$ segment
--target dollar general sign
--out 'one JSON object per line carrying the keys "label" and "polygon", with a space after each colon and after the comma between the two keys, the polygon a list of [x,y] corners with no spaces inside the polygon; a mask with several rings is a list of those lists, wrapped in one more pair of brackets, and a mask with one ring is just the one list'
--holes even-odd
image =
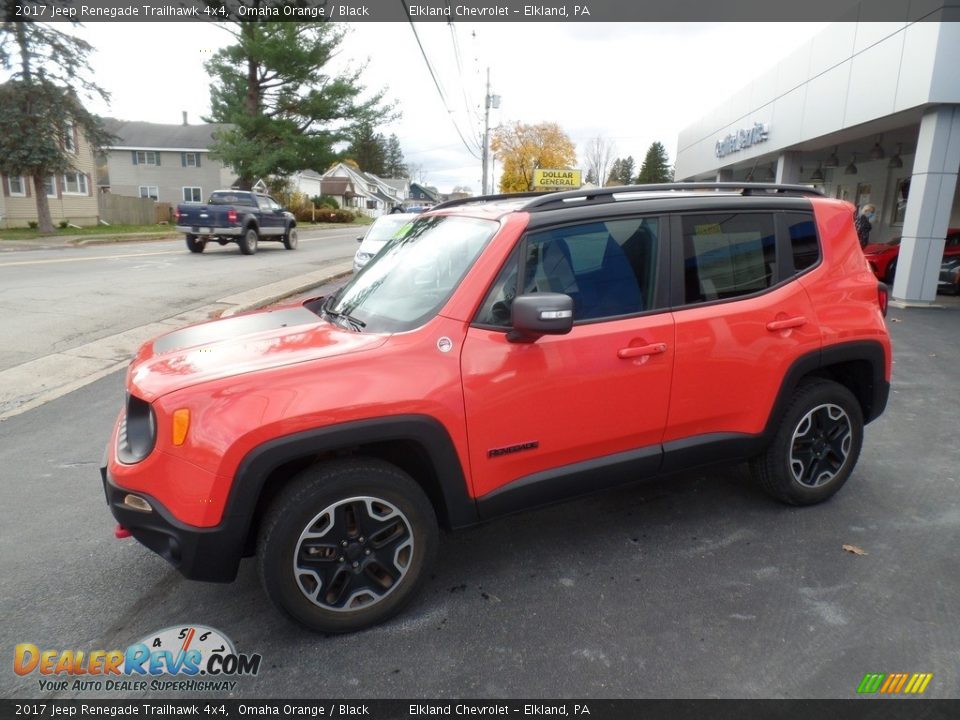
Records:
{"label": "dollar general sign", "polygon": [[574,189],[580,188],[581,184],[581,170],[538,169],[534,171],[534,187],[539,188]]}

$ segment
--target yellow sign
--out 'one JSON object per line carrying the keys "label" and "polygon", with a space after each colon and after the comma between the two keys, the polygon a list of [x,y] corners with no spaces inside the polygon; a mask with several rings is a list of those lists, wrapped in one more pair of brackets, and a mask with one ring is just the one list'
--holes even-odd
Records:
{"label": "yellow sign", "polygon": [[533,184],[535,188],[574,189],[579,189],[581,186],[581,170],[536,169],[534,172],[534,179]]}

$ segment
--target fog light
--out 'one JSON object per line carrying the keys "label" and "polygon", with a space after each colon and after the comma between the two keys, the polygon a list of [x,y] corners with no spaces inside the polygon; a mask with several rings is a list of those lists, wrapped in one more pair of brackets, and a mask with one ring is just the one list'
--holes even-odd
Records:
{"label": "fog light", "polygon": [[123,504],[133,509],[144,512],[152,512],[152,507],[147,500],[139,496],[131,494],[128,494],[124,497]]}
{"label": "fog light", "polygon": [[179,409],[173,412],[172,421],[173,421],[172,436],[172,441],[174,446],[181,446],[185,441],[188,432],[190,421],[190,411],[187,409]]}

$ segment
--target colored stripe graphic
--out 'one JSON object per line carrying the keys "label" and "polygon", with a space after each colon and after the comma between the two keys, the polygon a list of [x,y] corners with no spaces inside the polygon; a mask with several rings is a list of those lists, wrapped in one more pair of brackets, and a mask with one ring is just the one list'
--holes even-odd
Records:
{"label": "colored stripe graphic", "polygon": [[923,694],[933,677],[933,673],[867,673],[861,681],[856,692],[862,694],[872,694],[876,693],[885,694]]}

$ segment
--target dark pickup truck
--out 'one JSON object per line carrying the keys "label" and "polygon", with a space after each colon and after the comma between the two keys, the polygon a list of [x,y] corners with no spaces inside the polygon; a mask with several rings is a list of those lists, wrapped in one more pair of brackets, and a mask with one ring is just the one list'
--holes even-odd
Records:
{"label": "dark pickup truck", "polygon": [[222,245],[235,241],[243,254],[250,255],[256,252],[260,239],[282,241],[286,249],[291,250],[297,248],[298,240],[295,218],[270,197],[255,192],[234,190],[219,190],[212,193],[207,204],[183,203],[176,207],[176,230],[185,234],[187,247],[192,253],[202,253],[208,242],[215,241]]}

